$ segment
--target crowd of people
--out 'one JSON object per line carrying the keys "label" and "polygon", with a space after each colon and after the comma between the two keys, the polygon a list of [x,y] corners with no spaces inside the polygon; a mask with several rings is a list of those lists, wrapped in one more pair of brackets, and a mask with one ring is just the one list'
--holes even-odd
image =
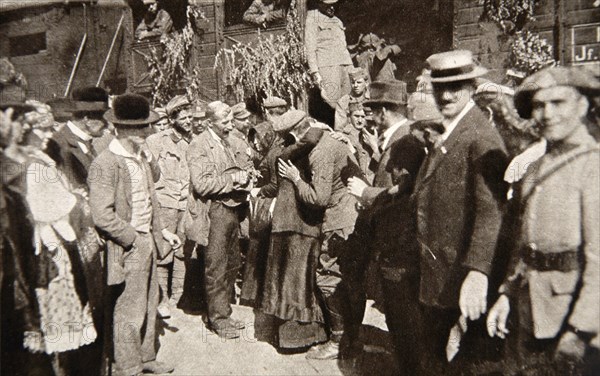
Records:
{"label": "crowd of people", "polygon": [[[399,372],[408,375],[473,374],[577,375],[598,372],[600,341],[600,215],[599,78],[583,67],[547,67],[531,75],[514,89],[485,80],[487,70],[474,61],[471,51],[457,50],[430,55],[415,92],[408,94],[407,83],[393,79],[370,81],[369,72],[348,60],[329,66],[318,53],[309,63],[314,80],[322,85],[335,115],[335,124],[321,123],[280,97],[262,98],[262,114],[250,112],[244,103],[193,103],[184,95],[176,96],[163,107],[152,109],[146,97],[127,93],[113,99],[99,86],[74,89],[69,102],[69,118],[59,122],[50,106],[27,98],[26,81],[4,58],[1,92],[2,202],[1,290],[2,298],[2,368],[9,374],[97,374],[130,375],[173,372],[173,365],[156,361],[157,325],[182,303],[192,253],[202,260],[202,293],[191,298],[204,301],[203,321],[208,329],[224,339],[237,339],[248,324],[232,317],[232,302],[250,305],[269,327],[263,338],[281,350],[305,351],[308,359],[322,360],[356,356],[361,347],[360,330],[369,290],[375,290],[393,341]],[[343,27],[327,13],[332,0],[323,0],[319,15],[307,18],[319,32],[338,33]]]}

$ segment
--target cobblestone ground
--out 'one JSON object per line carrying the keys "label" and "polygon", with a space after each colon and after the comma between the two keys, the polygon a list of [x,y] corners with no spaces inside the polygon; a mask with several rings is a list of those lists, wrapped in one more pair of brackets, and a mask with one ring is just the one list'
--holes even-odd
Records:
{"label": "cobblestone ground", "polygon": [[160,345],[158,360],[167,362],[175,367],[174,375],[394,375],[398,373],[394,363],[386,333],[373,327],[364,325],[361,335],[365,343],[362,353],[350,359],[318,361],[305,359],[305,354],[281,354],[270,344],[257,341],[254,334],[254,315],[251,308],[237,305],[233,307],[233,317],[244,321],[248,327],[241,333],[240,338],[233,340],[223,340],[205,328],[200,314],[190,314],[178,309],[172,310],[172,317],[164,321],[161,328]]}

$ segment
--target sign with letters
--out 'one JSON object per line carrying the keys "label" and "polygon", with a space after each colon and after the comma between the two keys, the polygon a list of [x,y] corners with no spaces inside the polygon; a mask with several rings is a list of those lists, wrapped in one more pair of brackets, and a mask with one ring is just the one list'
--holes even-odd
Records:
{"label": "sign with letters", "polygon": [[574,65],[593,63],[600,63],[600,23],[593,23],[595,24],[580,25],[574,26],[571,30],[572,54],[572,59],[571,63]]}

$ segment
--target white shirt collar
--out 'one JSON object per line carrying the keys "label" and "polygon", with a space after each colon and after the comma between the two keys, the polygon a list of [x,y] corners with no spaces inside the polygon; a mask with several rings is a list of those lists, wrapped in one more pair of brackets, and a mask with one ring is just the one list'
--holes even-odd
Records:
{"label": "white shirt collar", "polygon": [[92,136],[82,130],[69,120],[66,124],[68,128],[69,128],[71,132],[84,141],[88,141],[92,140]]}
{"label": "white shirt collar", "polygon": [[128,152],[123,146],[117,138],[115,138],[110,142],[109,146],[109,150],[115,154],[121,156],[128,158],[139,160],[140,158]]}
{"label": "white shirt collar", "polygon": [[447,140],[460,121],[475,104],[475,102],[471,99],[465,106],[462,110],[447,126],[445,124],[445,129],[444,133],[439,137],[441,137],[440,141],[443,142]]}
{"label": "white shirt collar", "polygon": [[404,119],[396,123],[386,130],[384,131],[383,136],[383,142],[381,146],[382,150],[385,150],[392,136],[401,126],[405,125],[408,121],[408,119]]}

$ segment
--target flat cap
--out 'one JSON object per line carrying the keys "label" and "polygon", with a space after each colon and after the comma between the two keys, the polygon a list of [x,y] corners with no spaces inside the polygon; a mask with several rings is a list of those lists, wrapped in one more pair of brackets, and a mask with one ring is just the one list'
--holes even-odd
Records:
{"label": "flat cap", "polygon": [[541,70],[526,78],[518,88],[514,100],[516,109],[521,117],[525,119],[530,119],[532,109],[531,105],[532,99],[536,92],[543,89],[560,86],[569,86],[575,88],[581,93],[586,96],[592,97],[600,95],[600,81],[589,70],[576,67],[564,67],[549,67]]}
{"label": "flat cap", "polygon": [[266,98],[264,102],[264,106],[265,108],[284,107],[288,105],[286,101],[283,99],[275,96],[271,96]]}
{"label": "flat cap", "polygon": [[283,133],[291,131],[295,127],[307,118],[307,114],[303,111],[299,110],[290,110],[275,120],[273,124],[273,128],[275,132],[279,132]]}
{"label": "flat cap", "polygon": [[245,103],[241,102],[233,106],[232,109],[234,118],[239,120],[243,120],[251,116],[251,114],[246,108],[246,107]]}

